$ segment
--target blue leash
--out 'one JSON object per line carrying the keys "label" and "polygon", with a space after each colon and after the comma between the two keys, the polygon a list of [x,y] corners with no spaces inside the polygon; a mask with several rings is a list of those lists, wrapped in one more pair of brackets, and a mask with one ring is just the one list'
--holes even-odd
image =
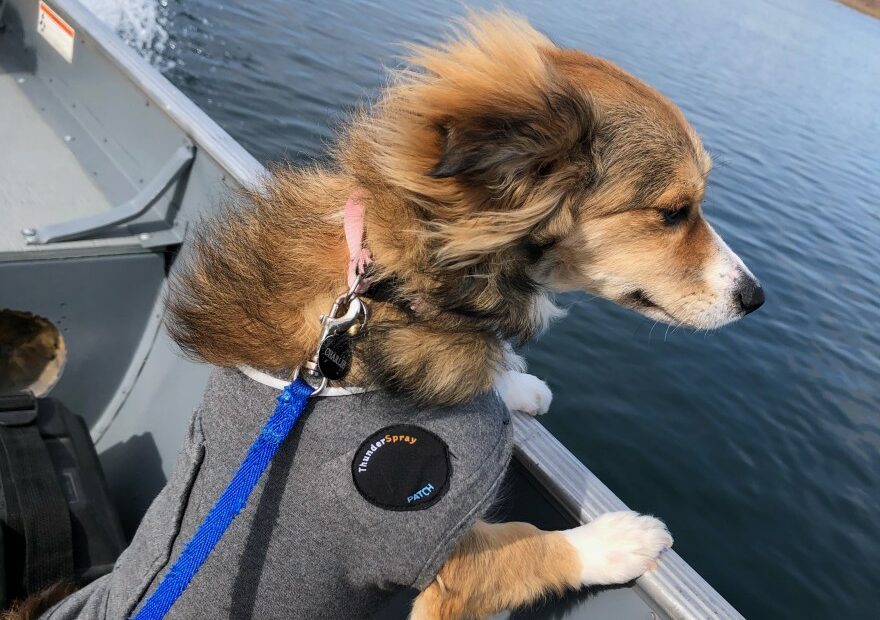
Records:
{"label": "blue leash", "polygon": [[261,430],[229,484],[186,545],[157,588],[132,620],[161,620],[185,590],[234,519],[245,506],[249,496],[281,445],[291,431],[304,409],[309,398],[315,390],[299,378],[285,387],[277,399],[278,403],[273,413]]}

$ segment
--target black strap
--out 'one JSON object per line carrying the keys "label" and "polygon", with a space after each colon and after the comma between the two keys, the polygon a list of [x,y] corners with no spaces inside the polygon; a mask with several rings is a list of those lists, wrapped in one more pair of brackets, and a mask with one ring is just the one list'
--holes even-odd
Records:
{"label": "black strap", "polygon": [[6,527],[4,539],[8,584],[12,597],[33,594],[59,581],[71,581],[73,577],[73,558],[71,526],[69,508],[51,462],[48,451],[36,425],[37,401],[29,395],[0,396],[0,481],[6,505]]}
{"label": "black strap", "polygon": [[398,288],[400,283],[397,277],[391,277],[372,282],[367,290],[362,296],[376,301],[385,302],[397,302],[399,297]]}
{"label": "black strap", "polygon": [[412,300],[403,298],[400,294],[401,280],[396,276],[391,276],[386,278],[373,281],[368,289],[361,296],[365,298],[374,301],[389,303],[395,306],[409,316],[413,316],[412,305]]}

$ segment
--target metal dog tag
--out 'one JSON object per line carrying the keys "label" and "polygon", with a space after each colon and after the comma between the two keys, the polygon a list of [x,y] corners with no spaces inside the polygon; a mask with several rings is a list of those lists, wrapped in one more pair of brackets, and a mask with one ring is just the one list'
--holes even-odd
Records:
{"label": "metal dog tag", "polygon": [[339,380],[345,377],[350,369],[352,356],[351,337],[345,333],[328,336],[321,344],[318,354],[318,368],[323,376],[330,380]]}

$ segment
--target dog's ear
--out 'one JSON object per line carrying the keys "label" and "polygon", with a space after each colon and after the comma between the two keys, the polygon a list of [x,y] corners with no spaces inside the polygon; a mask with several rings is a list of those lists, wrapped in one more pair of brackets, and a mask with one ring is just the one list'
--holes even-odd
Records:
{"label": "dog's ear", "polygon": [[555,181],[570,180],[588,181],[593,172],[592,145],[596,120],[591,103],[584,94],[561,90],[541,96],[538,104],[525,109],[504,106],[472,112],[456,118],[445,119],[439,126],[441,148],[440,159],[426,174],[437,179],[453,179],[472,187],[485,187],[497,196],[520,185],[533,185],[551,175],[559,177]]}
{"label": "dog's ear", "polygon": [[544,248],[566,234],[573,220],[573,212],[579,190],[587,190],[597,177],[596,140],[598,120],[588,95],[560,89],[546,93],[527,107],[504,106],[447,119],[442,122],[439,161],[426,172],[428,177],[447,185],[451,194],[463,197],[453,216],[442,220],[436,231],[441,241],[437,255],[440,264],[455,265],[473,264],[500,250],[518,251],[530,262],[536,262],[545,253],[534,248]]}
{"label": "dog's ear", "polygon": [[539,132],[533,127],[534,123],[524,118],[503,117],[504,111],[497,115],[485,116],[458,121],[448,121],[439,127],[442,145],[441,158],[428,174],[435,178],[449,178],[456,177],[463,181],[478,184],[490,184],[499,178],[513,179],[546,166],[552,161],[553,154],[547,152],[536,138]]}
{"label": "dog's ear", "polygon": [[503,12],[470,15],[458,33],[435,47],[416,47],[409,59],[411,66],[396,73],[395,80],[372,110],[356,119],[340,151],[342,164],[358,178],[383,177],[405,192],[424,223],[425,245],[432,247],[437,267],[446,268],[496,260],[491,255],[505,249],[531,256],[541,256],[539,249],[565,234],[566,221],[570,229],[578,187],[591,185],[597,177],[597,141],[601,119],[591,95],[567,76],[552,59],[559,49],[522,19]]}

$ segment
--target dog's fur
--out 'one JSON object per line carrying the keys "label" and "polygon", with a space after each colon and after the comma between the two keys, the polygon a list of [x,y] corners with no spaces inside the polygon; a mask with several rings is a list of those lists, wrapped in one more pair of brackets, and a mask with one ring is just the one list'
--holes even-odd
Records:
{"label": "dog's fur", "polygon": [[[737,292],[744,282],[757,287],[753,277],[705,221],[699,208],[711,161],[680,111],[665,97],[605,60],[557,46],[518,17],[495,13],[471,16],[457,35],[438,47],[413,49],[410,69],[399,71],[373,108],[359,112],[341,134],[332,164],[305,170],[277,165],[263,186],[249,191],[199,231],[192,257],[175,282],[169,301],[171,334],[193,356],[221,366],[249,365],[274,370],[296,368],[310,357],[319,339],[319,317],[346,286],[347,249],[343,238],[342,209],[351,194],[358,191],[366,208],[366,241],[373,255],[378,279],[394,283],[392,300],[370,303],[371,325],[358,341],[354,383],[371,382],[431,404],[463,402],[519,368],[509,346],[530,339],[558,314],[550,296],[555,292],[582,288],[659,320],[701,328],[715,328],[746,314]],[[479,617],[530,601],[548,591],[631,580],[649,568],[671,539],[660,521],[630,513],[612,513],[568,532],[542,532],[525,524],[478,524],[462,541],[434,583],[417,598],[413,613],[418,619]]]}
{"label": "dog's fur", "polygon": [[395,278],[400,301],[418,300],[418,312],[409,313],[392,303],[373,304],[371,328],[360,342],[357,358],[367,379],[432,403],[459,403],[488,388],[506,365],[505,341],[525,342],[557,314],[549,294],[560,290],[585,289],[665,321],[708,329],[740,317],[731,289],[747,272],[701,216],[700,205],[710,161],[694,131],[673,103],[608,62],[577,51],[559,49],[519,18],[497,14],[472,17],[460,36],[439,47],[414,49],[411,69],[400,72],[372,109],[358,113],[342,134],[332,167],[305,169],[277,166],[268,182],[200,231],[194,259],[170,296],[171,331],[178,342],[197,357],[222,366],[245,364],[272,369],[296,368],[311,356],[319,336],[318,317],[345,286],[347,253],[340,219],[349,194],[361,189],[366,207],[366,238],[381,278]]}
{"label": "dog's fur", "polygon": [[63,337],[57,328],[47,319],[30,313],[6,309],[1,309],[0,314],[0,394],[14,393],[27,390],[37,396],[41,396],[48,392],[59,378],[66,359],[66,349]]}
{"label": "dog's fur", "polygon": [[67,582],[59,582],[24,600],[14,602],[10,608],[4,611],[0,611],[0,620],[35,620],[51,607],[77,590],[76,586]]}

